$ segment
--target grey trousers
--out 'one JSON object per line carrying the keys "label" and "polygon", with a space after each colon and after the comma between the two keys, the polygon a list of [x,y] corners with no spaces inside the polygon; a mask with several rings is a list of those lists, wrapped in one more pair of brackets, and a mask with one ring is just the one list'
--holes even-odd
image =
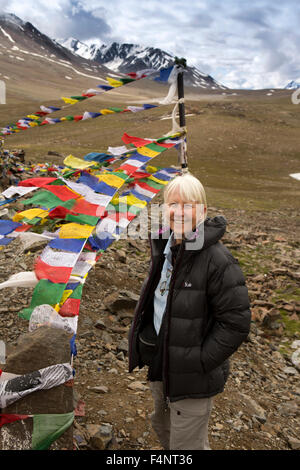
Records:
{"label": "grey trousers", "polygon": [[170,402],[167,411],[165,408],[165,403],[163,393],[163,386],[161,381],[150,382],[149,383],[154,402],[154,410],[150,417],[152,425],[164,450],[211,450],[208,439],[208,424],[212,406],[213,398],[191,399],[185,399],[174,402]]}

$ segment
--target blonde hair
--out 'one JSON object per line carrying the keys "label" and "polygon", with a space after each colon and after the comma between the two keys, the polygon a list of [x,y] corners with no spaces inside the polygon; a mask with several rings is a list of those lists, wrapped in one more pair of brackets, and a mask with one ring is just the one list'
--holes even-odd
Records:
{"label": "blonde hair", "polygon": [[[185,173],[185,174],[177,176],[172,180],[168,184],[164,189],[164,201],[166,204],[174,190],[178,188],[180,196],[183,201],[189,202],[193,202],[202,204],[207,207],[206,194],[203,186],[201,182],[194,176],[190,173]],[[207,209],[206,211],[205,218],[207,217]]]}

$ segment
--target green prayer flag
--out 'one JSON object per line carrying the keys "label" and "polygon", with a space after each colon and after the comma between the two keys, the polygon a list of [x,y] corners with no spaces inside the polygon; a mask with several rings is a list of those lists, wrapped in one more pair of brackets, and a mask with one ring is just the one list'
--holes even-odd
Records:
{"label": "green prayer flag", "polygon": [[155,189],[159,189],[160,190],[164,185],[155,181],[154,181],[149,178],[144,178],[139,181],[144,182],[149,186]]}
{"label": "green prayer flag", "polygon": [[33,423],[32,446],[32,450],[47,450],[53,442],[59,438],[72,424],[74,420],[74,410],[73,412],[62,414],[42,414],[33,416]]}
{"label": "green prayer flag", "polygon": [[136,80],[135,79],[129,78],[123,78],[119,79],[123,84],[124,85],[132,82]]}
{"label": "green prayer flag", "polygon": [[45,207],[48,209],[51,209],[60,205],[62,201],[55,195],[49,191],[45,190],[41,190],[43,191],[38,191],[34,196],[24,201],[23,204],[26,205],[31,204],[40,206]]}
{"label": "green prayer flag", "polygon": [[83,286],[81,283],[80,285],[76,287],[70,297],[70,298],[75,299],[81,299],[82,295]]}
{"label": "green prayer flag", "polygon": [[154,151],[161,152],[162,152],[167,149],[163,147],[158,145],[155,143],[149,143],[151,144],[147,144],[146,147]]}
{"label": "green prayer flag", "polygon": [[69,98],[74,99],[81,101],[85,100],[86,99],[88,98],[85,96],[81,96],[82,95],[78,96],[72,96]]}
{"label": "green prayer flag", "polygon": [[114,112],[119,113],[117,112],[122,112],[123,110],[122,108],[114,107],[109,107],[108,109]]}
{"label": "green prayer flag", "polygon": [[38,217],[32,218],[33,219],[29,219],[25,217],[22,219],[22,223],[30,225],[35,225],[39,223],[42,219]]}
{"label": "green prayer flag", "polygon": [[26,308],[19,312],[19,317],[29,320],[34,309],[36,307],[43,304],[54,305],[60,302],[61,299],[66,286],[66,284],[58,283],[53,283],[46,279],[41,279],[35,287],[29,308]]}
{"label": "green prayer flag", "polygon": [[82,214],[76,215],[71,214],[67,214],[65,218],[66,221],[72,222],[85,224],[89,225],[94,226],[98,223],[99,219],[99,217]]}

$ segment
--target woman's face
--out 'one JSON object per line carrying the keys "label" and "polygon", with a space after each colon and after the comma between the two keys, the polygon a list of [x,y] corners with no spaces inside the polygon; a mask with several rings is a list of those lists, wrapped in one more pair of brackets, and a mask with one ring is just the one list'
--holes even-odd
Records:
{"label": "woman's face", "polygon": [[206,207],[202,204],[191,201],[187,201],[182,199],[179,192],[179,188],[175,188],[168,197],[168,199],[165,203],[165,213],[166,221],[170,226],[171,230],[174,231],[175,237],[182,239],[186,235],[192,231],[196,226],[204,217]]}

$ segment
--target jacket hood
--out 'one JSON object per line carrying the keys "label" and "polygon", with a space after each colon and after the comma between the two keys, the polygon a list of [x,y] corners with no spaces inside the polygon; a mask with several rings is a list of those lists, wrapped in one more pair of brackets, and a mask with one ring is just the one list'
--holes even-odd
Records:
{"label": "jacket hood", "polygon": [[204,223],[204,240],[203,249],[208,247],[220,240],[226,232],[227,221],[224,216],[216,216],[212,218],[207,217]]}

